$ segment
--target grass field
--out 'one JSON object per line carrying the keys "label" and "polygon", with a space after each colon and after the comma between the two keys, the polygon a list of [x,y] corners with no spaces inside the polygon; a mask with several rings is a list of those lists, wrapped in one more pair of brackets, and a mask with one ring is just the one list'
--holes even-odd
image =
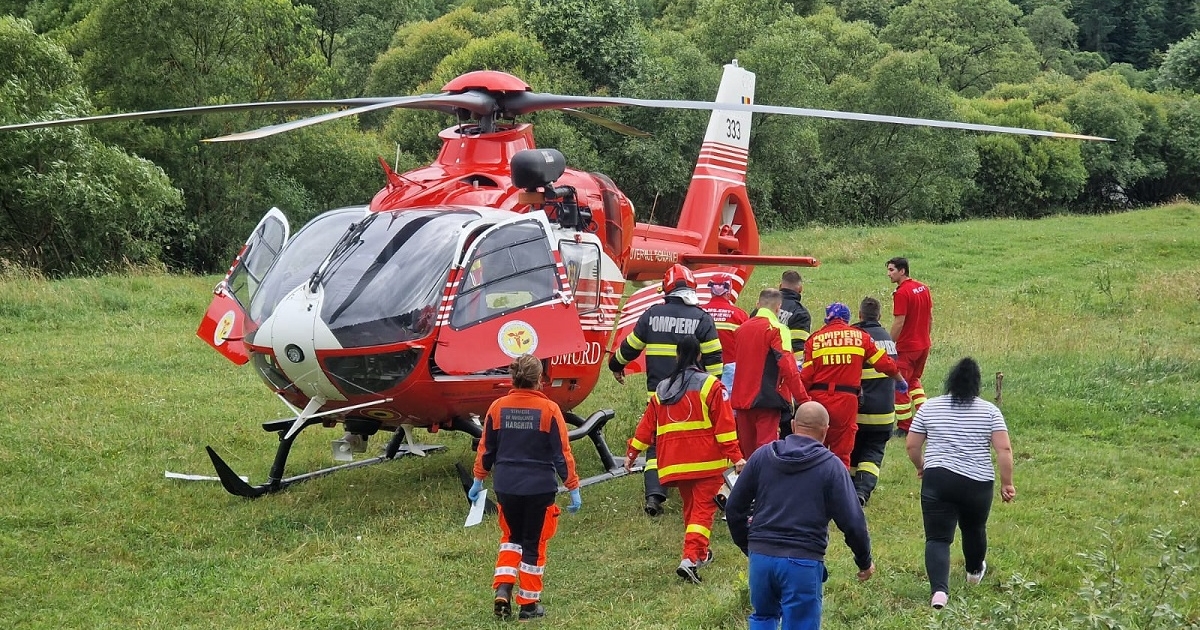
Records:
{"label": "grass field", "polygon": [[[287,414],[249,369],[235,368],[193,336],[216,279],[145,274],[49,282],[10,274],[0,280],[0,619],[0,627],[57,628],[492,628],[489,587],[497,538],[495,521],[464,531],[465,503],[452,466],[469,459],[467,438],[443,433],[428,438],[450,445],[450,453],[341,473],[256,501],[238,500],[215,484],[164,480],[164,470],[212,474],[203,446],[212,445],[240,472],[261,483],[270,465],[276,439],[257,424]],[[765,253],[815,254],[823,266],[806,272],[805,300],[815,317],[832,299],[854,304],[868,293],[890,302],[884,260],[907,254],[914,277],[930,285],[936,302],[935,343],[925,382],[932,397],[951,362],[968,353],[1005,378],[1003,404],[1017,457],[1015,504],[995,506],[990,524],[989,575],[982,586],[966,589],[959,556],[953,562],[951,606],[938,614],[928,608],[917,481],[898,441],[890,446],[879,489],[868,510],[879,573],[867,584],[856,583],[849,553],[835,532],[830,548],[824,627],[835,629],[945,627],[1174,627],[1200,623],[1200,601],[1177,596],[1199,584],[1196,527],[1200,511],[1200,207],[1180,205],[1114,215],[877,228],[810,229],[765,236]],[[683,585],[673,573],[682,534],[677,500],[659,521],[640,515],[640,477],[585,488],[582,512],[564,516],[550,550],[543,625],[559,628],[732,628],[745,626],[744,560],[720,525],[713,529],[717,559],[700,586]],[[581,410],[618,409],[608,440],[618,449],[640,412],[639,379],[622,388],[607,377]],[[296,444],[290,471],[327,466],[330,441],[341,433],[310,428]],[[748,284],[748,296],[777,281],[780,268],[760,268]],[[582,474],[599,472],[590,446],[576,445]],[[1171,529],[1164,553],[1151,532]]]}

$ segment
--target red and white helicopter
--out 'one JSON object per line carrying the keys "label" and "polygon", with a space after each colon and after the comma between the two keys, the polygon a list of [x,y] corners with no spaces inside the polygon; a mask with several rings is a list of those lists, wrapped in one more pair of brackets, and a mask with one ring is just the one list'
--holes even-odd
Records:
{"label": "red and white helicopter", "polygon": [[[366,206],[326,211],[293,234],[283,213],[274,208],[262,219],[218,286],[197,335],[236,364],[251,363],[266,385],[293,411],[291,417],[262,424],[280,438],[267,483],[253,487],[243,480],[209,447],[208,452],[226,490],[238,496],[256,497],[320,475],[444,448],[413,443],[413,428],[458,430],[480,437],[479,415],[510,386],[505,367],[515,357],[528,352],[546,361],[544,392],[567,412],[572,440],[589,437],[606,471],[583,481],[586,485],[626,474],[607,447],[602,430],[615,412],[599,409],[585,419],[573,412],[595,388],[611,351],[627,281],[657,280],[676,262],[708,274],[720,269],[744,282],[755,264],[815,265],[811,257],[759,256],[759,234],[745,187],[752,113],[760,112],[1092,140],[1089,136],[995,126],[754,104],[755,75],[735,63],[726,65],[715,102],[569,96],[535,93],[519,78],[497,71],[474,71],[450,81],[439,94],[406,97],[223,105],[10,125],[2,130],[224,111],[341,106],[347,109],[210,140],[251,140],[345,116],[397,107],[436,110],[457,116],[460,123],[441,132],[442,148],[434,164],[399,175],[381,160],[387,183]],[[535,148],[532,125],[513,122],[514,117],[546,109],[559,109],[628,134],[638,131],[579,109],[603,105],[713,110],[676,228],[636,222],[633,204],[607,176],[570,169],[560,151]],[[292,444],[302,429],[317,424],[343,427],[345,436],[334,442],[334,456],[351,462],[286,478],[285,467]],[[382,430],[394,433],[380,456],[353,461],[368,437]],[[656,299],[644,292],[627,306],[626,323]]]}

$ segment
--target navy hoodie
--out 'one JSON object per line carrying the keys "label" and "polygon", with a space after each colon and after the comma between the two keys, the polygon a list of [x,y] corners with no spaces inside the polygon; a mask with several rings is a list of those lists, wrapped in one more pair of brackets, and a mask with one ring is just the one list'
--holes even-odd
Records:
{"label": "navy hoodie", "polygon": [[747,555],[752,552],[770,556],[807,559],[823,561],[827,549],[829,524],[831,519],[843,533],[859,569],[865,570],[872,565],[870,542],[866,520],[847,470],[838,458],[819,442],[807,436],[793,434],[756,450],[747,462],[728,499],[726,509],[729,530],[736,545]]}

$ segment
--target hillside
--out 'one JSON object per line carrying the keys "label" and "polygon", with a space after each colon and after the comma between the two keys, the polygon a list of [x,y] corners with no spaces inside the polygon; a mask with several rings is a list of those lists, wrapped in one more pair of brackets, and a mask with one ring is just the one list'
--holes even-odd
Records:
{"label": "hillside", "polygon": [[[497,537],[495,521],[464,531],[465,504],[452,465],[469,460],[467,438],[440,433],[427,439],[447,443],[452,453],[343,473],[252,502],[234,498],[214,484],[164,480],[163,471],[212,474],[203,447],[211,444],[240,472],[262,482],[276,442],[257,423],[287,414],[250,371],[232,366],[193,336],[216,279],[139,273],[48,282],[10,274],[0,279],[0,477],[7,485],[0,497],[0,626],[9,627],[327,628],[493,627],[489,587]],[[1161,550],[1151,532],[1173,529],[1167,567],[1200,566],[1194,523],[1200,522],[1195,466],[1200,448],[1200,206],[1176,205],[1120,214],[870,228],[812,228],[764,236],[766,254],[815,254],[823,266],[805,272],[805,301],[814,314],[832,299],[855,305],[864,295],[889,296],[883,261],[897,254],[910,258],[913,277],[929,284],[935,297],[935,340],[925,388],[935,396],[948,364],[966,354],[978,358],[986,375],[1004,372],[1003,404],[1017,456],[1017,502],[992,508],[988,578],[982,587],[966,590],[958,552],[953,563],[951,606],[937,615],[928,608],[917,481],[898,441],[891,444],[877,494],[868,509],[879,573],[867,585],[855,583],[849,553],[836,533],[831,538],[825,628],[1095,627],[1074,614],[1109,614],[1123,627],[1161,602],[1200,624],[1200,602],[1174,598],[1173,589],[1195,589],[1195,576],[1171,578],[1159,593]],[[719,524],[714,530],[717,560],[700,587],[685,585],[673,574],[682,532],[677,499],[656,522],[640,515],[641,479],[626,479],[585,489],[583,511],[563,517],[550,551],[545,602],[555,628],[745,628],[744,561]],[[626,438],[640,410],[639,380],[622,388],[607,376],[582,410],[614,406],[619,414],[607,437],[615,448]],[[290,459],[292,472],[326,465],[335,431],[309,430]],[[778,281],[778,268],[759,268],[748,284],[747,296]],[[575,449],[583,473],[597,472],[596,455],[581,443]],[[1097,582],[1091,599],[1077,594],[1089,578]]]}

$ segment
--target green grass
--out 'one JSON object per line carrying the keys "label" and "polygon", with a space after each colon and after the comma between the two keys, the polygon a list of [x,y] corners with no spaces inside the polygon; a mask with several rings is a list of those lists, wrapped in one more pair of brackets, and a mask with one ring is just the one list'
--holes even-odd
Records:
{"label": "green grass", "polygon": [[[341,473],[254,502],[231,497],[216,484],[167,481],[163,470],[212,474],[203,447],[212,444],[236,470],[261,483],[270,465],[275,441],[257,423],[287,414],[249,369],[234,367],[193,336],[217,278],[134,275],[49,282],[8,274],[0,284],[0,626],[43,628],[293,628],[492,627],[489,585],[497,538],[495,521],[464,531],[465,504],[452,465],[470,460],[465,436],[442,433],[427,438],[450,445],[450,453]],[[1086,606],[1077,593],[1090,570],[1080,554],[1105,548],[1104,527],[1131,589],[1160,558],[1149,537],[1154,528],[1173,529],[1183,543],[1196,544],[1200,507],[1196,469],[1200,445],[1200,207],[1179,205],[1117,215],[873,228],[810,229],[764,236],[766,254],[815,254],[823,266],[805,272],[805,301],[816,316],[830,300],[856,303],[868,293],[890,302],[884,260],[908,255],[914,277],[932,286],[937,318],[925,389],[935,396],[947,366],[966,353],[978,358],[987,374],[1004,372],[1004,407],[1016,451],[1017,502],[995,506],[990,524],[989,578],[982,587],[967,590],[955,559],[951,606],[985,620],[1013,599],[1002,585],[1016,574],[1035,585],[1019,590],[1027,618],[1074,627],[1072,613]],[[551,547],[545,599],[552,627],[693,628],[745,627],[744,561],[719,525],[715,530],[717,560],[700,587],[684,586],[673,574],[682,534],[677,501],[655,522],[640,515],[641,479],[630,478],[585,489],[583,512],[564,516]],[[850,555],[835,531],[830,548],[824,627],[894,629],[930,626],[917,482],[898,442],[892,443],[869,515],[879,573],[868,584],[855,583]],[[621,389],[608,376],[581,410],[614,406],[619,414],[607,436],[617,450],[637,419],[641,398],[637,380]],[[310,428],[299,441],[290,463],[293,472],[329,464],[329,442],[341,433]],[[749,282],[747,297],[776,282],[780,268],[761,268]],[[599,464],[587,444],[576,445],[582,474],[596,473]],[[1196,621],[1200,603],[1174,604]]]}

